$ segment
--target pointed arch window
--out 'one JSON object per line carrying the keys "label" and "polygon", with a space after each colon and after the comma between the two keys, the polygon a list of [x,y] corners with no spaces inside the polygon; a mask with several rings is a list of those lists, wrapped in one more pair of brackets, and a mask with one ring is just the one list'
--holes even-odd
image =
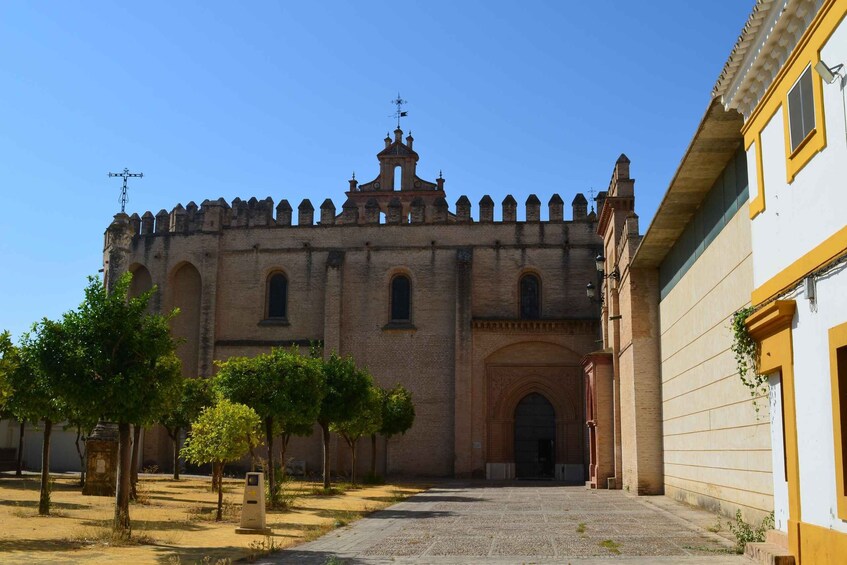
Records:
{"label": "pointed arch window", "polygon": [[531,274],[527,274],[520,278],[520,319],[539,319],[541,312],[541,282],[538,276]]}
{"label": "pointed arch window", "polygon": [[287,320],[287,292],[288,282],[286,277],[283,273],[277,272],[270,275],[267,284],[267,303],[266,318],[270,320]]}
{"label": "pointed arch window", "polygon": [[397,275],[391,279],[390,296],[390,308],[391,322],[405,322],[407,323],[411,321],[411,283],[409,278],[405,275]]}

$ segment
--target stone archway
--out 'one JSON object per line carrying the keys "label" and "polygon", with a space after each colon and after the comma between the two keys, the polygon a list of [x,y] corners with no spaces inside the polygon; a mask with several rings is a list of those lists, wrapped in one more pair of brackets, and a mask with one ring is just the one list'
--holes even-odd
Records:
{"label": "stone archway", "polygon": [[514,419],[514,446],[515,474],[516,478],[555,478],[556,415],[554,407],[546,397],[539,393],[534,392],[527,395],[519,402],[515,410]]}
{"label": "stone archway", "polygon": [[[578,483],[585,480],[584,399],[583,378],[577,355],[558,345],[538,342],[524,342],[502,348],[487,358],[485,366],[485,436],[484,453],[487,477],[491,479],[510,479],[518,476],[539,478],[545,476]],[[530,398],[526,407],[529,419],[538,418],[544,421],[538,428],[552,429],[554,433],[527,430],[526,444],[521,445],[520,433],[516,434],[516,426],[521,429],[522,401]],[[522,460],[520,472],[516,472],[520,457],[536,460],[545,459],[545,469],[533,469],[522,464],[530,462]],[[538,444],[541,439],[547,441],[543,447]],[[523,457],[518,455],[519,450],[524,450]],[[550,449],[552,457],[545,452]]]}

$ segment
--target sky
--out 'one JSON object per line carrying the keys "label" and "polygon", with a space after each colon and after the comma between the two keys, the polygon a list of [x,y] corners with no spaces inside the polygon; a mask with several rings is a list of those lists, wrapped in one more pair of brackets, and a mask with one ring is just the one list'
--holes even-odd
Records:
{"label": "sky", "polygon": [[589,2],[561,1],[280,2],[84,2],[0,2],[0,193],[4,207],[0,223],[0,327],[17,337],[42,317],[57,318],[80,303],[87,278],[102,267],[103,232],[119,208],[121,179],[108,178],[107,172],[143,172],[143,179],[130,179],[128,213],[171,209],[178,203],[223,197],[288,199],[294,209],[306,197],[317,207],[327,197],[340,209],[353,171],[362,183],[376,178],[383,137],[396,126],[391,101],[399,93],[407,102],[402,127],[414,134],[419,176],[432,181],[442,170],[451,211],[460,195],[468,195],[478,218],[478,201],[488,193],[498,205],[510,193],[519,202],[518,219],[522,220],[526,197],[534,193],[542,200],[542,220],[551,194],[559,193],[568,205],[577,193],[607,189],[616,158],[623,152],[630,158],[642,231],[646,229],[710,100],[710,92],[754,4],[753,0],[714,0],[709,2],[596,0]]}

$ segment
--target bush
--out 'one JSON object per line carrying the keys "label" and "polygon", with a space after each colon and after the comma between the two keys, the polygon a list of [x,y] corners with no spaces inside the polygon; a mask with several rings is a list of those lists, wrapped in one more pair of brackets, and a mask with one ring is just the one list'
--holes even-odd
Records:
{"label": "bush", "polygon": [[729,521],[728,525],[731,532],[736,538],[735,552],[739,554],[743,554],[747,543],[752,543],[763,542],[765,539],[765,533],[774,526],[774,513],[772,512],[766,517],[758,527],[754,527],[743,520],[740,509],[736,511],[735,519],[735,523]]}

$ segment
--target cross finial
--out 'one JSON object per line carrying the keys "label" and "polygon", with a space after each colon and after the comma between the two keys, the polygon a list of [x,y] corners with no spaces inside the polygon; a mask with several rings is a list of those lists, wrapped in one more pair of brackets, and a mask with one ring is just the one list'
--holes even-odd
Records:
{"label": "cross finial", "polygon": [[108,172],[108,177],[122,177],[123,181],[121,195],[119,200],[121,205],[121,213],[125,213],[125,208],[128,197],[128,192],[127,179],[135,177],[139,178],[143,178],[143,173],[130,173],[128,169],[124,168],[123,172],[119,173]]}
{"label": "cross finial", "polygon": [[402,106],[408,102],[401,98],[399,91],[398,93],[397,98],[390,102],[397,107],[396,112],[390,117],[395,117],[397,120],[397,128],[400,129],[400,118],[407,116],[408,112],[402,110]]}
{"label": "cross finial", "polygon": [[591,209],[593,212],[594,208],[594,202],[596,201],[595,196],[595,191],[592,186],[589,190],[588,190],[591,202]]}

